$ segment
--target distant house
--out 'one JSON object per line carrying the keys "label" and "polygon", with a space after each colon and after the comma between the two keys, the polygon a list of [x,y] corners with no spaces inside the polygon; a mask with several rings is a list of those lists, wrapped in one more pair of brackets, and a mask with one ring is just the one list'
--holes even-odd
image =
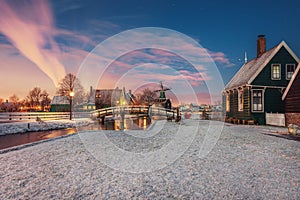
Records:
{"label": "distant house", "polygon": [[91,85],[90,90],[89,96],[87,100],[87,101],[84,102],[74,106],[74,111],[83,112],[87,112],[94,111],[96,109],[95,100],[95,96],[96,90],[93,89]]}
{"label": "distant house", "polygon": [[95,101],[96,109],[105,108],[113,106],[117,106],[123,104],[129,105],[134,104],[135,98],[133,94],[132,94],[130,89],[128,93],[125,90],[125,88],[121,89],[120,90],[117,86],[115,89],[97,89],[95,92]]}
{"label": "distant house", "polygon": [[200,111],[209,111],[210,109],[210,105],[206,104],[201,104],[200,107]]}
{"label": "distant house", "polygon": [[226,86],[223,93],[224,106],[226,110],[226,118],[234,118],[240,121],[245,120],[254,120],[259,124],[266,124],[266,119],[265,117],[266,113],[285,113],[285,106],[282,99],[283,93],[294,73],[299,62],[297,57],[287,44],[283,41],[279,44],[266,52],[266,39],[263,35],[259,35],[257,41],[257,57],[250,61],[245,63]]}
{"label": "distant house", "polygon": [[74,111],[81,112],[87,112],[94,111],[96,108],[95,103],[91,102],[85,102],[80,104],[79,104],[75,106],[74,107]]}
{"label": "distant house", "polygon": [[287,87],[282,97],[282,99],[285,103],[285,115],[286,123],[287,125],[291,124],[295,124],[299,126],[300,126],[300,71],[300,64],[299,64]]}
{"label": "distant house", "polygon": [[200,106],[199,105],[194,103],[190,103],[190,108],[192,112],[199,112],[200,110]]}
{"label": "distant house", "polygon": [[69,97],[65,96],[54,96],[50,104],[50,112],[69,112],[70,110],[70,106]]}
{"label": "distant house", "polygon": [[114,106],[116,106],[120,98],[122,91],[122,90],[117,87],[118,88],[112,89],[97,89],[95,92],[95,99],[96,109],[104,108]]}

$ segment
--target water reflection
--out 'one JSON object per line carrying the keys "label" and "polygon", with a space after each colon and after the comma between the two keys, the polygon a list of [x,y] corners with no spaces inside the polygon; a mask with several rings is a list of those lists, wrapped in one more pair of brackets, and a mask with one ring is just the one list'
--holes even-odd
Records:
{"label": "water reflection", "polygon": [[[124,126],[123,124],[124,130],[145,130],[151,122],[151,120],[147,117],[141,117],[133,118],[129,117],[131,118],[125,118],[124,121]],[[116,119],[118,120],[114,120],[111,122],[109,123],[113,123],[113,129],[109,129],[111,130],[122,130],[122,123],[123,123],[121,119]],[[108,129],[104,129],[107,130],[109,130]]]}
{"label": "water reflection", "polygon": [[[71,128],[55,130],[32,132],[23,133],[10,135],[0,136],[0,149],[3,149],[24,144],[30,143],[43,140],[76,133],[77,131],[92,130],[121,130],[121,125],[122,121],[118,119],[107,119],[104,123],[100,123],[96,122],[93,124],[87,126],[75,128]],[[124,130],[144,130],[150,125],[151,121],[148,117],[138,117],[134,118],[124,118]]]}
{"label": "water reflection", "polygon": [[146,117],[127,117],[129,118],[124,118],[123,122],[120,118],[108,118],[102,123],[103,122],[96,123],[87,127],[78,127],[78,129],[79,131],[84,130],[122,130],[122,122],[123,124],[124,130],[145,130],[149,126],[151,122],[150,118]]}
{"label": "water reflection", "polygon": [[20,145],[34,142],[43,140],[57,137],[70,134],[73,134],[77,132],[76,128],[67,128],[69,129],[52,130],[48,131],[30,132],[16,134],[10,135],[0,136],[0,149],[3,149],[11,147]]}

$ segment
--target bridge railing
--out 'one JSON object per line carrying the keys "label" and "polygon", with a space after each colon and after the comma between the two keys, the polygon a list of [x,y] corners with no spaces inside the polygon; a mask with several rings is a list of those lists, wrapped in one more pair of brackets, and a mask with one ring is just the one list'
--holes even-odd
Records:
{"label": "bridge railing", "polygon": [[90,113],[90,117],[93,119],[95,119],[111,115],[117,115],[121,113],[129,114],[134,115],[138,115],[140,114],[152,116],[163,116],[175,118],[177,115],[177,114],[176,110],[171,109],[167,109],[159,107],[151,107],[149,108],[148,106],[126,106],[120,107],[122,106],[118,107],[112,107],[100,109],[94,111]]}
{"label": "bridge railing", "polygon": [[151,115],[154,116],[163,116],[175,118],[177,115],[177,114],[176,110],[172,109],[167,109],[159,107],[153,107],[155,108],[151,108]]}
{"label": "bridge railing", "polygon": [[131,114],[138,114],[142,113],[147,114],[148,112],[148,106],[125,106],[121,107],[116,106],[118,107],[112,107],[99,109],[91,112],[90,114],[91,118],[96,119],[94,118],[99,118],[103,116],[114,115],[119,114],[122,112],[126,114],[126,113]]}

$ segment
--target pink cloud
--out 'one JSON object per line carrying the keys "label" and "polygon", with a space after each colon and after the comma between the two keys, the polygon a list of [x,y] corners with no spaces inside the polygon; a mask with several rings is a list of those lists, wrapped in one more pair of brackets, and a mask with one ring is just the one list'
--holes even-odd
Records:
{"label": "pink cloud", "polygon": [[34,63],[33,63],[23,56],[20,55],[18,50],[14,47],[8,44],[0,44],[0,63],[1,69],[0,78],[1,82],[0,87],[0,98],[8,99],[11,95],[15,94],[22,99],[27,96],[29,91],[35,87],[40,87],[47,90],[51,96],[54,95],[56,89],[54,85],[52,84],[52,80],[44,73],[36,67]]}
{"label": "pink cloud", "polygon": [[166,50],[155,49],[151,49],[151,53],[152,52],[155,54],[157,54],[161,56],[169,57],[173,57],[177,56],[177,55],[171,52],[165,51]]}
{"label": "pink cloud", "polygon": [[212,59],[217,62],[224,64],[226,64],[228,66],[233,66],[235,65],[231,63],[224,53],[220,52],[215,52],[209,51],[209,53]]}
{"label": "pink cloud", "polygon": [[130,52],[122,57],[122,62],[130,62],[135,59],[144,59],[153,60],[157,60],[157,56],[152,55],[148,53],[146,53],[140,50],[137,50]]}
{"label": "pink cloud", "polygon": [[65,73],[64,67],[56,57],[56,54],[60,54],[60,50],[53,37],[55,31],[51,9],[47,1],[36,1],[33,3],[23,2],[22,6],[14,7],[7,1],[1,1],[0,6],[0,32],[4,34],[17,49],[27,58],[38,66],[43,72],[49,76],[55,85],[58,83]]}
{"label": "pink cloud", "polygon": [[[121,83],[131,88],[139,86],[138,81],[142,80],[155,82],[157,80],[163,80],[175,83],[178,79],[187,81],[194,87],[199,87],[205,84],[212,91],[221,91],[222,85],[218,70],[214,63],[214,59],[219,61],[226,62],[226,58],[225,54],[218,52],[212,52],[194,43],[189,44],[190,41],[183,37],[170,34],[165,37],[158,37],[150,32],[137,30],[125,35],[121,33],[105,44],[102,45],[100,49],[97,49],[97,55],[103,59],[97,63],[114,63],[104,70],[103,68],[108,66],[99,66],[99,71],[105,70],[105,72],[102,80],[106,86],[108,82],[113,88],[122,79],[126,80]],[[134,75],[128,75],[133,72],[133,68],[146,64],[142,62],[148,62],[147,59],[143,60],[139,63],[127,63],[124,61],[132,61],[132,59],[140,56],[152,58],[150,53],[150,56],[141,52],[135,51],[144,48],[150,48],[152,52],[158,53],[157,64],[167,64],[169,60],[174,58],[174,55],[178,55],[188,61],[199,71],[191,70],[182,71],[182,75],[177,68],[177,74],[166,74],[164,70],[161,71],[157,70],[152,73],[141,73],[137,70]],[[91,64],[90,67],[96,77],[94,64]],[[128,57],[115,61],[117,59],[123,55],[128,55]],[[156,66],[159,70],[162,66]],[[105,61],[111,59],[112,60],[107,62]],[[175,61],[178,65],[178,60]],[[151,66],[153,69],[155,66]],[[182,67],[183,70],[186,67]],[[129,55],[133,52],[131,56]]]}

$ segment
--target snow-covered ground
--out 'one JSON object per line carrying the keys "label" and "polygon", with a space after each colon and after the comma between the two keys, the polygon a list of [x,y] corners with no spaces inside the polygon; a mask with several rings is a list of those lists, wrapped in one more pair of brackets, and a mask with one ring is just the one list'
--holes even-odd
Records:
{"label": "snow-covered ground", "polygon": [[[0,153],[1,168],[0,173],[0,199],[300,199],[300,142],[261,134],[274,131],[273,127],[225,125],[220,122],[215,122],[210,126],[208,121],[185,120],[180,124],[169,122],[152,126],[146,131],[86,131],[67,137],[57,139],[12,151]],[[220,134],[216,132],[221,126],[222,130]]]}
{"label": "snow-covered ground", "polygon": [[93,121],[88,118],[80,118],[82,119],[64,120],[60,120],[44,121],[43,123],[35,122],[37,121],[23,122],[4,123],[0,123],[0,135],[5,135],[19,133],[27,132],[40,131],[50,130],[68,128],[73,127],[84,126],[93,123]]}

